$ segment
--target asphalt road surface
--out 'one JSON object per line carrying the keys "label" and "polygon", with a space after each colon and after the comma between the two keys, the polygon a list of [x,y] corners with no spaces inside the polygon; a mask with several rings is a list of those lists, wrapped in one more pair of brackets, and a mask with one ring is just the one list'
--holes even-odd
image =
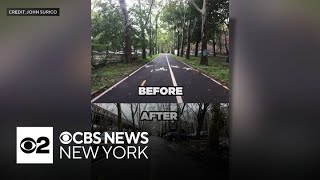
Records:
{"label": "asphalt road surface", "polygon": [[119,160],[115,159],[102,159],[92,163],[91,176],[91,180],[118,179],[118,180],[125,179],[156,180],[167,180],[172,179],[193,180],[197,179],[201,180],[206,179],[212,179],[221,180],[228,179],[227,174],[227,170],[223,172],[212,166],[207,165],[199,160],[191,156],[180,151],[177,145],[162,138],[154,136],[150,136],[149,139],[147,155],[148,155],[149,159],[139,159],[141,160],[133,159],[123,159]]}
{"label": "asphalt road surface", "polygon": [[[144,103],[198,103],[205,103],[220,102],[224,103],[229,102],[229,90],[218,82],[193,69],[187,65],[166,54],[162,54],[156,58],[116,84],[91,100],[92,103],[111,103],[115,102],[130,103],[135,103],[139,102]],[[138,86],[183,86],[184,92],[184,96],[163,96],[159,95],[155,96],[138,96]]]}

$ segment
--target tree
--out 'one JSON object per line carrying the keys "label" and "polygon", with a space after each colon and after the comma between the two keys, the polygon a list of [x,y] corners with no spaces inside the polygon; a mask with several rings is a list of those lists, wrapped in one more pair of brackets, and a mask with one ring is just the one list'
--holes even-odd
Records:
{"label": "tree", "polygon": [[157,50],[159,52],[158,36],[158,28],[159,24],[158,22],[160,15],[164,8],[162,6],[156,14],[154,22],[155,22],[155,29],[154,34],[152,40],[152,41],[156,41],[154,43],[154,47],[149,47],[151,48],[150,49],[152,48],[153,52],[152,54],[154,55]]}
{"label": "tree", "polygon": [[126,60],[129,64],[130,63],[132,62],[131,47],[131,26],[129,20],[128,13],[125,0],[119,0],[121,10],[122,10],[123,15],[124,19],[125,33],[124,37],[125,41],[125,46],[124,51],[126,56]]}
{"label": "tree", "polygon": [[198,52],[199,48],[199,44],[201,40],[201,30],[199,31],[195,31],[197,32],[196,35],[197,40],[196,41],[195,53],[195,57],[199,56],[198,55],[199,50]]}
{"label": "tree", "polygon": [[[188,19],[187,36],[187,46],[186,55],[186,59],[190,59],[190,51],[192,39],[192,35],[196,27],[198,20],[198,18],[193,10],[193,7],[191,10],[190,6],[188,10],[189,12]],[[195,56],[197,56],[197,52],[195,52]],[[196,50],[197,51],[198,51],[197,47]]]}
{"label": "tree", "polygon": [[167,28],[167,30],[171,32],[172,36],[171,39],[173,39],[174,43],[171,44],[175,47],[172,49],[177,49],[177,55],[179,56],[183,55],[183,48],[185,43],[183,42],[185,37],[184,33],[185,25],[185,16],[184,18],[185,10],[185,5],[180,2],[182,1],[169,1],[166,6],[161,18],[164,23],[165,21]]}
{"label": "tree", "polygon": [[92,26],[91,27],[91,36],[92,50],[100,51],[104,51],[108,53],[108,51],[115,51],[124,48],[123,44],[124,40],[124,35],[123,37],[124,31],[123,18],[119,9],[118,5],[112,3],[108,1],[106,2],[100,2],[96,4],[96,7],[100,7],[96,10],[93,10],[91,17]]}
{"label": "tree", "polygon": [[203,65],[208,65],[208,58],[207,41],[207,14],[208,0],[203,0],[203,5],[201,10],[198,6],[197,6],[193,0],[191,0],[191,1],[193,5],[201,14],[202,23],[201,28],[201,45],[202,43],[201,50],[201,57],[200,64]]}
{"label": "tree", "polygon": [[184,53],[185,39],[185,31],[186,15],[186,8],[184,3],[180,2],[180,15],[182,18],[181,33],[181,48],[180,55],[182,58]]}
{"label": "tree", "polygon": [[209,148],[214,149],[215,149],[218,147],[219,143],[219,138],[224,125],[224,119],[223,114],[220,109],[219,103],[214,103],[211,107],[210,111],[211,111],[212,116],[211,117],[208,121],[208,142]]}
{"label": "tree", "polygon": [[147,44],[145,34],[146,29],[147,31],[147,26],[149,22],[151,15],[152,9],[154,2],[154,0],[151,0],[151,2],[147,10],[143,8],[143,6],[141,0],[138,1],[138,6],[136,6],[133,8],[133,12],[134,12],[138,20],[138,22],[140,30],[140,34],[142,51],[142,58],[145,59],[146,59],[146,48]]}
{"label": "tree", "polygon": [[[201,41],[201,23],[202,23],[201,19],[201,15],[198,11],[198,10],[193,7],[193,5],[190,5],[189,10],[188,10],[190,14],[189,14],[192,21],[193,19],[194,23],[190,35],[191,33],[190,43],[194,43],[195,45],[194,52],[194,56],[196,57],[198,56],[199,48],[199,44]],[[200,6],[202,4],[202,0],[194,0],[197,5],[198,6]],[[190,0],[189,2],[191,2]]]}
{"label": "tree", "polygon": [[132,103],[130,104],[131,114],[132,119],[133,123],[132,121],[133,125],[133,131],[136,132],[135,121],[135,114],[136,114],[138,110],[139,104],[136,104],[135,108]]}
{"label": "tree", "polygon": [[226,60],[227,63],[229,63],[229,51],[227,37],[228,30],[227,30],[229,27],[229,26],[228,24],[226,30],[225,29],[224,32],[225,48],[228,56]]}
{"label": "tree", "polygon": [[121,104],[120,103],[116,103],[118,116],[118,120],[117,125],[118,125],[118,129],[119,133],[121,131],[123,131],[122,120],[122,115]]}
{"label": "tree", "polygon": [[229,52],[227,39],[225,34],[227,34],[229,23],[228,25],[229,15],[229,1],[227,0],[216,0],[212,1],[209,1],[208,10],[208,28],[209,34],[208,38],[211,38],[213,47],[213,52],[215,57],[216,53],[216,50],[215,52],[216,46],[217,45],[218,45],[221,53],[221,39],[224,39],[225,41],[224,43],[225,47],[228,57],[226,60],[228,63],[229,56]]}
{"label": "tree", "polygon": [[190,30],[191,32],[190,28],[191,24],[191,19],[189,19],[188,24],[187,39],[187,46],[186,55],[186,59],[190,59],[190,49],[191,38],[191,34]]}
{"label": "tree", "polygon": [[198,124],[197,128],[196,137],[198,139],[200,139],[200,137],[201,133],[200,135],[203,126],[204,118],[205,120],[205,115],[209,106],[209,103],[198,103],[198,107],[197,120]]}
{"label": "tree", "polygon": [[179,131],[181,131],[181,116],[183,115],[184,109],[186,104],[185,103],[181,106],[183,107],[180,107],[180,104],[177,103],[176,105],[177,109],[176,111],[177,113],[176,130]]}

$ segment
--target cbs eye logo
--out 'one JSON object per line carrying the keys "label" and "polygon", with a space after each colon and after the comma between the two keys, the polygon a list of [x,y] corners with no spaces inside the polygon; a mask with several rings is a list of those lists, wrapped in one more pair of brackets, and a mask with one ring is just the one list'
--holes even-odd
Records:
{"label": "cbs eye logo", "polygon": [[62,132],[59,137],[60,142],[63,144],[69,144],[72,140],[72,136],[69,132],[65,131],[66,132]]}
{"label": "cbs eye logo", "polygon": [[[45,149],[49,144],[50,141],[49,140],[47,137],[42,137],[44,136],[37,138],[37,141],[29,137],[25,138],[21,141],[20,146],[21,150],[25,153],[31,153],[35,151],[36,149],[36,153],[49,153],[49,150]],[[37,144],[40,144],[38,147]]]}
{"label": "cbs eye logo", "polygon": [[53,128],[51,127],[17,127],[17,148],[16,146],[17,154],[17,164],[52,164],[53,162]]}

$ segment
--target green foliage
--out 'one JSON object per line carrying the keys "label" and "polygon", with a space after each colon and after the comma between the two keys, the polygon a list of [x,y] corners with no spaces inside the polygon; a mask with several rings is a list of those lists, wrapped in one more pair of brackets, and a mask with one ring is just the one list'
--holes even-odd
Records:
{"label": "green foliage", "polygon": [[91,93],[93,93],[103,88],[108,88],[128,75],[148,62],[149,62],[158,56],[158,54],[147,58],[146,60],[141,60],[141,59],[134,61],[130,64],[124,63],[118,63],[110,64],[106,66],[100,68],[92,69],[91,78]]}
{"label": "green foliage", "polygon": [[153,2],[152,2],[140,0],[138,4],[134,4],[132,8],[130,9],[131,13],[135,18],[132,19],[132,22],[135,28],[136,28],[135,39],[135,45],[139,46],[140,47],[146,46],[147,42],[145,35],[148,27],[148,22],[146,22],[150,20],[149,11],[151,14],[150,7]]}
{"label": "green foliage", "polygon": [[100,51],[105,51],[109,48],[105,45],[101,44],[91,44],[92,48],[92,50],[98,51],[102,52]]}
{"label": "green foliage", "polygon": [[[194,43],[200,40],[201,26],[201,13],[196,10],[191,4],[190,1],[186,1],[184,5],[181,3],[184,1],[174,0],[170,0],[167,4],[162,14],[161,19],[167,26],[167,30],[175,32],[178,30],[182,31],[183,23],[183,19],[185,14],[185,23],[190,22],[190,28],[192,28],[191,42]],[[207,9],[208,13],[207,21],[208,23],[208,27],[209,39],[215,40],[214,33],[221,33],[215,36],[222,35],[222,28],[228,23],[227,21],[229,17],[229,0],[217,0],[211,1],[209,0]],[[198,7],[202,8],[203,0],[193,0]],[[172,38],[176,39],[177,33],[175,33]],[[188,26],[183,26],[186,28]]]}
{"label": "green foliage", "polygon": [[229,85],[229,77],[230,75],[229,70],[229,66],[227,62],[226,64],[226,59],[222,57],[209,57],[208,62],[209,63],[208,66],[199,64],[200,57],[193,57],[189,60],[186,59],[181,57],[176,56],[172,56],[175,58],[183,62],[200,71],[218,81],[227,86]]}
{"label": "green foliage", "polygon": [[[139,50],[153,48],[163,52],[167,52],[178,46],[177,45],[179,35],[181,44],[182,33],[184,36],[184,43],[186,48],[188,27],[191,29],[191,44],[200,40],[201,26],[201,13],[196,10],[191,3],[191,0],[134,0],[127,6],[129,17],[131,43],[133,50]],[[120,9],[118,0],[108,0],[106,1],[94,0],[94,8],[91,15],[92,23],[92,34],[91,41],[93,50],[102,51],[120,51],[124,49],[124,40],[125,34],[124,19]],[[229,0],[209,0],[207,9],[208,13],[207,22],[208,20],[208,37],[209,43],[213,41],[220,45],[222,44],[223,36],[228,31],[229,5]],[[203,0],[193,0],[198,7],[202,7]]]}
{"label": "green foliage", "polygon": [[107,49],[112,51],[121,50],[123,47],[124,37],[123,35],[124,31],[124,27],[123,18],[121,13],[119,10],[119,6],[108,1],[104,2],[100,2],[95,5],[97,5],[96,10],[92,11],[91,20],[92,23],[91,28],[91,32],[92,36],[91,38],[92,44],[99,44]]}
{"label": "green foliage", "polygon": [[209,1],[208,10],[208,27],[210,31],[210,35],[209,38],[213,40],[214,42],[218,42],[216,38],[222,36],[222,33],[224,26],[228,26],[229,12],[229,0],[216,0],[212,1]]}
{"label": "green foliage", "polygon": [[119,81],[123,78],[128,75],[133,71],[143,65],[143,63],[135,62],[136,63],[129,64],[121,63],[117,63],[107,66],[102,67],[97,69],[92,69],[91,78],[91,91],[92,93],[105,87],[107,88],[112,86],[114,84]]}

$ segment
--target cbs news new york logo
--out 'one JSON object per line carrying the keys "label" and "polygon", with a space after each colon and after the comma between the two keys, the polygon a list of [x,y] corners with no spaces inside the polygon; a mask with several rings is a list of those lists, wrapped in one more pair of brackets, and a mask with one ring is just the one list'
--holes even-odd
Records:
{"label": "cbs news new york logo", "polygon": [[16,163],[19,164],[53,164],[53,127],[17,127],[16,132]]}

